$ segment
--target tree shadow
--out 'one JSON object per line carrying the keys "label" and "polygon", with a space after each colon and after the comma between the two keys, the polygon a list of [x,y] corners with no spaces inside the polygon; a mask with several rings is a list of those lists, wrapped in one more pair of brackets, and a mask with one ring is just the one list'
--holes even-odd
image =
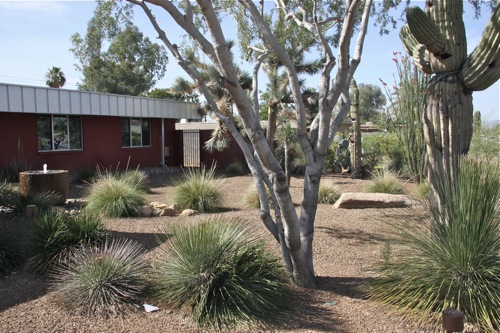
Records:
{"label": "tree shadow", "polygon": [[393,239],[388,236],[384,236],[372,233],[367,232],[361,229],[351,229],[339,227],[325,227],[317,226],[316,229],[318,231],[322,231],[331,236],[335,238],[342,239],[347,239],[356,241],[360,243],[376,244],[382,242],[386,242]]}
{"label": "tree shadow", "polygon": [[369,298],[366,289],[365,291],[365,286],[368,282],[370,278],[354,277],[339,277],[321,276],[317,276],[317,285],[319,290],[321,290],[336,293],[334,294],[345,296],[351,298],[363,300],[367,300]]}
{"label": "tree shadow", "polygon": [[22,271],[18,271],[0,279],[0,312],[4,311],[19,304],[31,301],[43,296],[48,292],[49,284],[41,277]]}
{"label": "tree shadow", "polygon": [[138,242],[144,246],[147,251],[150,251],[158,247],[172,236],[167,234],[161,233],[135,233],[118,231],[110,230],[110,237],[114,239],[118,239],[123,238],[134,240]]}

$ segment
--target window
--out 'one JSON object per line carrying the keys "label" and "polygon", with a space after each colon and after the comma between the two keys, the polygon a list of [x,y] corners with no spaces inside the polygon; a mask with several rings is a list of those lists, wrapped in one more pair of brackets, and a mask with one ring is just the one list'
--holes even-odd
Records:
{"label": "window", "polygon": [[122,147],[133,147],[150,146],[150,119],[134,118],[124,118],[121,122],[121,131]]}
{"label": "window", "polygon": [[64,150],[75,150],[82,149],[81,116],[53,115],[44,115],[42,116],[37,116],[38,142],[38,150],[41,151]]}

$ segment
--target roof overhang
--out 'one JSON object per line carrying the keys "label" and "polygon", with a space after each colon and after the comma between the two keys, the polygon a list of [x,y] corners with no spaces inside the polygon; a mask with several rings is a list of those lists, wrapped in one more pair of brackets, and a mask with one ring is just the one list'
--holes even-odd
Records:
{"label": "roof overhang", "polygon": [[39,114],[89,115],[102,116],[157,118],[200,120],[202,116],[198,113],[199,103],[167,100],[142,97],[62,89],[20,85],[0,83],[0,112],[34,113]]}

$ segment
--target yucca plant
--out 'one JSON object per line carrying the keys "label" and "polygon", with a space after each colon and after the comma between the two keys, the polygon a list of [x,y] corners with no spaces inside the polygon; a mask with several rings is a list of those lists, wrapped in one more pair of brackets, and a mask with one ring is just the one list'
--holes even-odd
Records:
{"label": "yucca plant", "polygon": [[85,209],[94,214],[101,214],[107,217],[121,217],[138,216],[140,213],[140,207],[146,203],[145,195],[145,191],[139,187],[137,183],[133,180],[135,176],[123,179],[118,176],[109,174],[95,179],[90,186],[87,205]]}
{"label": "yucca plant", "polygon": [[14,221],[10,220],[6,221],[0,220],[0,276],[7,273],[13,269],[20,266],[24,258],[21,245],[22,234],[20,228]]}
{"label": "yucca plant", "polygon": [[45,211],[56,205],[60,202],[60,195],[52,192],[42,192],[34,194],[24,195],[20,192],[19,186],[6,182],[0,183],[0,206],[10,207],[14,212],[23,212],[27,205],[36,205],[38,210]]}
{"label": "yucca plant", "polygon": [[497,204],[500,194],[500,177],[499,166],[483,160],[462,159],[460,163],[460,173],[455,184],[450,177],[442,177],[436,188],[441,198],[441,205],[431,204],[431,220],[425,227],[412,227],[407,223],[397,229],[402,241],[409,247],[392,262],[385,264],[378,277],[374,280],[372,294],[374,298],[397,307],[405,314],[421,321],[433,319],[437,321],[445,308],[450,307],[461,310],[468,320],[484,330],[493,332],[500,330],[500,249],[500,223]]}
{"label": "yucca plant", "polygon": [[323,204],[333,204],[339,199],[340,195],[339,191],[335,185],[326,183],[328,184],[320,184],[318,195],[318,203]]}
{"label": "yucca plant", "polygon": [[189,169],[184,172],[184,179],[181,180],[175,188],[174,191],[172,200],[182,208],[180,209],[192,209],[204,213],[213,213],[219,211],[222,206],[222,194],[221,190],[222,180],[215,177],[215,166],[213,166],[207,170],[204,166],[200,169]]}
{"label": "yucca plant", "polygon": [[146,286],[144,277],[146,266],[144,258],[145,248],[136,241],[122,239],[103,242],[102,246],[83,246],[73,249],[63,261],[55,267],[50,276],[53,280],[54,298],[56,303],[65,309],[87,315],[99,315],[106,316],[123,314],[137,308]]}
{"label": "yucca plant", "polygon": [[72,247],[84,244],[95,244],[104,241],[107,235],[107,231],[99,216],[87,213],[73,214],[71,215],[62,211],[48,211],[50,212],[38,214],[28,227],[25,243],[25,247],[28,269],[36,273],[44,274],[57,263],[64,259]]}
{"label": "yucca plant", "polygon": [[369,193],[376,193],[399,194],[403,194],[403,183],[398,177],[395,173],[388,170],[383,170],[385,171],[379,172],[374,174],[368,185],[365,187],[365,191]]}
{"label": "yucca plant", "polygon": [[158,299],[175,308],[186,307],[199,326],[220,328],[256,323],[273,318],[287,310],[287,275],[278,258],[266,252],[262,243],[251,238],[249,230],[238,220],[229,220],[216,217],[193,224],[178,224],[167,232],[172,236],[163,247],[163,260],[157,263],[157,268],[153,275]]}

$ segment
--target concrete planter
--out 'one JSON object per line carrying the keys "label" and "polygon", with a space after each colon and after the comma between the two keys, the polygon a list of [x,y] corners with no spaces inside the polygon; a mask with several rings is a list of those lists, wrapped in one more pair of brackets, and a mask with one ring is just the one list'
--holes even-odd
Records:
{"label": "concrete planter", "polygon": [[66,202],[69,190],[69,175],[67,170],[50,170],[46,171],[27,171],[19,173],[20,185],[20,190],[21,194],[26,196],[40,193],[51,192],[60,196],[59,204],[62,204]]}

